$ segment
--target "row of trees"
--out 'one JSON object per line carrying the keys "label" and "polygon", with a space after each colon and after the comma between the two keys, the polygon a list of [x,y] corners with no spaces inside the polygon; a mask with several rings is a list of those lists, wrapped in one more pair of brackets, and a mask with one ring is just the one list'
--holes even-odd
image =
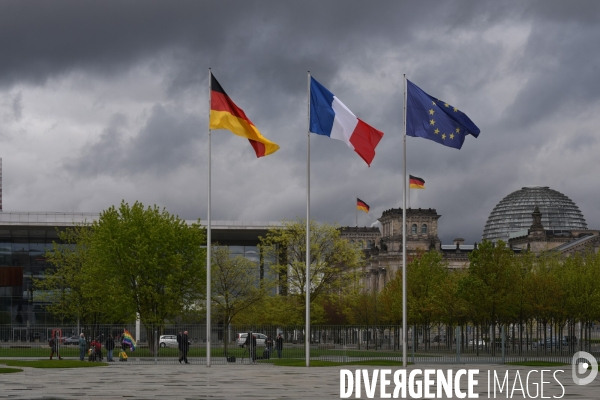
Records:
{"label": "row of trees", "polygon": [[[526,336],[530,339],[539,335],[533,330],[543,328],[545,341],[546,328],[551,327],[557,332],[562,332],[564,327],[574,327],[576,322],[580,322],[583,329],[591,327],[593,322],[600,320],[600,260],[600,254],[590,251],[564,258],[555,253],[548,253],[538,256],[529,252],[517,254],[501,241],[496,244],[486,241],[470,254],[470,268],[450,271],[440,253],[433,251],[422,254],[407,265],[407,292],[408,324],[428,327],[441,324],[452,327],[470,324],[476,327],[480,333],[500,325],[513,325],[512,337],[522,339]],[[401,324],[402,279],[399,275],[390,280],[382,292],[371,298],[378,304],[380,323]]]}
{"label": "row of trees", "polygon": [[[153,329],[169,322],[205,322],[206,269],[205,232],[199,222],[192,225],[156,207],[122,203],[119,208],[112,207],[102,213],[98,221],[59,233],[62,243],[56,244],[45,257],[55,268],[49,269],[44,278],[36,281],[36,287],[49,303],[48,309],[66,320],[109,324],[130,323],[138,317],[148,328],[148,337],[153,344]],[[483,242],[470,256],[470,268],[450,271],[441,254],[435,251],[421,253],[408,264],[408,324],[429,327],[439,325],[453,326],[471,324],[484,331],[497,325],[510,324],[532,328],[534,323],[562,328],[577,321],[587,326],[600,318],[600,255],[591,252],[564,259],[546,253],[539,257],[530,253],[516,254],[503,243]],[[212,300],[215,307],[215,320],[224,324],[303,324],[306,290],[305,261],[306,249],[304,220],[284,221],[284,227],[270,230],[260,243],[261,266],[241,256],[233,257],[226,247],[214,246],[212,261]],[[402,324],[402,275],[389,276],[385,288],[378,293],[366,291],[361,285],[362,268],[365,264],[363,252],[358,245],[342,239],[338,227],[311,222],[311,261],[310,292],[312,324]]]}
{"label": "row of trees", "polygon": [[[146,208],[137,201],[132,207],[123,202],[119,208],[112,207],[102,213],[97,221],[60,232],[60,239],[46,255],[47,261],[55,267],[47,270],[44,277],[35,282],[36,290],[48,304],[46,309],[66,321],[79,321],[86,324],[112,324],[131,323],[138,317],[146,327],[151,351],[155,342],[154,331],[168,323],[205,323],[206,275],[205,231],[199,222],[191,225],[155,206]],[[262,266],[241,256],[233,257],[226,247],[212,246],[212,299],[215,309],[215,321],[227,326],[233,322],[260,324],[272,323],[277,324],[302,323],[306,293],[305,264],[305,221],[284,221],[284,227],[271,230],[260,242]],[[358,281],[356,272],[363,263],[362,251],[355,245],[343,240],[335,226],[311,222],[311,259],[310,293],[317,320],[324,320],[323,306],[333,298],[343,297],[349,292],[347,283],[352,281],[354,289]],[[286,296],[275,296],[277,291]]]}

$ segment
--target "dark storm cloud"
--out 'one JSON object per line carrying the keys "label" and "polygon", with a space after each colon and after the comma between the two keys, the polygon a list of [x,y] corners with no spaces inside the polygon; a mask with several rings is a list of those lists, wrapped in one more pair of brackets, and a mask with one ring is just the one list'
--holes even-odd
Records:
{"label": "dark storm cloud", "polygon": [[[153,57],[161,51],[188,51],[198,56],[188,59],[196,64],[194,69],[183,60],[181,74],[197,75],[197,70],[210,65],[229,68],[233,72],[262,73],[279,85],[289,85],[289,80],[282,77],[292,69],[317,68],[325,80],[333,76],[335,65],[343,62],[349,51],[379,43],[394,46],[407,41],[416,28],[437,27],[442,35],[449,24],[440,24],[444,19],[457,17],[457,26],[467,23],[483,9],[477,2],[467,2],[450,5],[432,1],[405,4],[391,1],[373,3],[305,1],[288,2],[270,1],[224,1],[214,2],[180,1],[169,2],[159,1],[98,2],[60,1],[31,3],[10,1],[3,3],[0,15],[0,46],[3,50],[3,62],[0,66],[0,82],[8,85],[20,81],[42,83],[49,77],[76,69],[83,69],[100,73],[110,73],[129,66],[141,58]],[[173,85],[187,85],[190,81],[178,75],[174,80]],[[417,27],[412,21],[417,15],[426,16]]]}
{"label": "dark storm cloud", "polygon": [[[227,156],[215,166],[215,176],[228,191],[214,207],[215,218],[276,219],[303,216],[306,164],[306,70],[339,97],[358,116],[386,133],[371,169],[340,141],[311,137],[312,198],[311,209],[316,220],[354,224],[354,200],[357,196],[369,203],[373,210],[360,225],[368,225],[385,209],[402,205],[402,72],[429,93],[463,109],[483,130],[478,140],[470,136],[460,152],[422,139],[408,138],[408,171],[427,180],[427,190],[412,193],[411,206],[436,208],[441,215],[439,232],[445,244],[459,235],[471,243],[479,240],[488,214],[502,197],[526,184],[546,184],[560,191],[563,177],[546,171],[553,165],[533,165],[532,157],[547,152],[560,137],[547,126],[572,120],[574,125],[593,114],[598,102],[600,57],[593,44],[600,41],[598,1],[472,1],[373,1],[170,1],[87,2],[73,1],[0,3],[0,86],[9,92],[17,85],[41,86],[74,73],[106,80],[141,66],[151,69],[161,80],[164,95],[143,101],[151,105],[145,115],[130,109],[121,109],[77,156],[64,163],[70,174],[78,180],[110,175],[129,183],[141,175],[161,178],[190,166],[204,165],[205,136],[199,135],[207,125],[207,70],[210,66],[224,88],[266,136],[281,145],[281,150],[266,160],[253,160],[246,142],[229,134],[217,138],[215,147]],[[584,126],[570,130],[569,151],[578,153],[597,143]],[[175,202],[183,218],[197,218],[197,208]],[[23,99],[11,97],[10,109],[23,120]],[[496,98],[499,82],[519,82],[519,86]],[[259,186],[245,176],[250,170],[272,186]],[[240,171],[227,163],[242,158],[249,166]],[[196,112],[178,106],[192,101]],[[242,197],[245,204],[266,205],[249,208],[238,205]],[[565,176],[579,172],[565,169]]]}
{"label": "dark storm cloud", "polygon": [[110,175],[123,176],[147,173],[161,175],[167,174],[191,162],[195,159],[197,152],[199,119],[195,116],[187,115],[177,110],[168,110],[158,104],[153,106],[143,128],[128,140],[126,132],[128,127],[127,118],[121,114],[115,115],[100,136],[98,140],[86,147],[83,153],[79,158],[69,161],[65,166],[72,172],[85,177],[90,177],[100,175]]}
{"label": "dark storm cloud", "polygon": [[[518,126],[525,127],[556,113],[564,113],[574,105],[581,111],[587,110],[593,102],[600,98],[600,81],[598,77],[600,70],[600,54],[590,48],[589,44],[600,42],[600,30],[597,25],[582,24],[577,21],[568,22],[542,21],[535,23],[523,56],[525,57],[522,67],[532,73],[533,78],[520,89],[519,94],[512,106],[507,109],[504,115],[512,127]],[[600,13],[596,13],[598,20],[600,20]]]}

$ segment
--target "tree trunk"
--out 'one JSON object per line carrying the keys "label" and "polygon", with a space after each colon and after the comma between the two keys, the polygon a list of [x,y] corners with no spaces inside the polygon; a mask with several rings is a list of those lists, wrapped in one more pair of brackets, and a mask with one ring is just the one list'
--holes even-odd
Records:
{"label": "tree trunk", "polygon": [[158,356],[158,349],[155,342],[158,338],[155,335],[155,330],[159,331],[158,330],[158,327],[152,326],[147,326],[146,329],[148,344],[149,352],[151,356]]}

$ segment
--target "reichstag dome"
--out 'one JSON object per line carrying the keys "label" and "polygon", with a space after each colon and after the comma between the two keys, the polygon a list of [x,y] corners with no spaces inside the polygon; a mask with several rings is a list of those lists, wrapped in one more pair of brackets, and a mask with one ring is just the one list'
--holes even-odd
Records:
{"label": "reichstag dome", "polygon": [[562,231],[567,231],[587,229],[587,225],[583,215],[576,204],[564,194],[545,186],[526,187],[509,194],[497,204],[489,216],[485,226],[482,238],[493,241],[501,240],[507,241],[511,233],[526,231],[532,224],[532,213],[537,205],[542,215],[542,224],[545,230],[558,234]]}

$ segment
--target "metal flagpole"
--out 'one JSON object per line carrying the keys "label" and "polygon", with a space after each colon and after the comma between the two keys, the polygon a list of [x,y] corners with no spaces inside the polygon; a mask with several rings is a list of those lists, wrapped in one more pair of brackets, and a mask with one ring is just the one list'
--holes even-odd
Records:
{"label": "metal flagpole", "polygon": [[306,273],[305,304],[306,309],[305,314],[305,347],[306,367],[310,367],[310,267],[311,261],[310,254],[311,256],[310,247],[310,77],[310,71],[308,71],[308,100],[307,111],[308,109],[307,117],[308,121],[307,138],[307,206],[306,229]]}
{"label": "metal flagpole", "polygon": [[210,67],[209,70],[209,115],[208,144],[208,187],[207,234],[207,273],[206,280],[207,278],[206,300],[207,320],[206,343],[206,356],[207,354],[206,363],[207,368],[211,366],[211,139],[210,118],[212,82],[212,75]]}
{"label": "metal flagpole", "polygon": [[[356,227],[358,227],[358,221],[357,223],[358,215],[358,208],[359,207],[355,206],[356,223]],[[357,199],[357,204],[358,202],[358,197]]]}
{"label": "metal flagpole", "polygon": [[407,87],[406,74],[403,74],[404,78],[404,124],[403,147],[403,190],[402,235],[402,297],[403,347],[403,367],[407,367],[407,297],[406,264],[406,209],[407,201],[406,156],[406,129],[407,107]]}

